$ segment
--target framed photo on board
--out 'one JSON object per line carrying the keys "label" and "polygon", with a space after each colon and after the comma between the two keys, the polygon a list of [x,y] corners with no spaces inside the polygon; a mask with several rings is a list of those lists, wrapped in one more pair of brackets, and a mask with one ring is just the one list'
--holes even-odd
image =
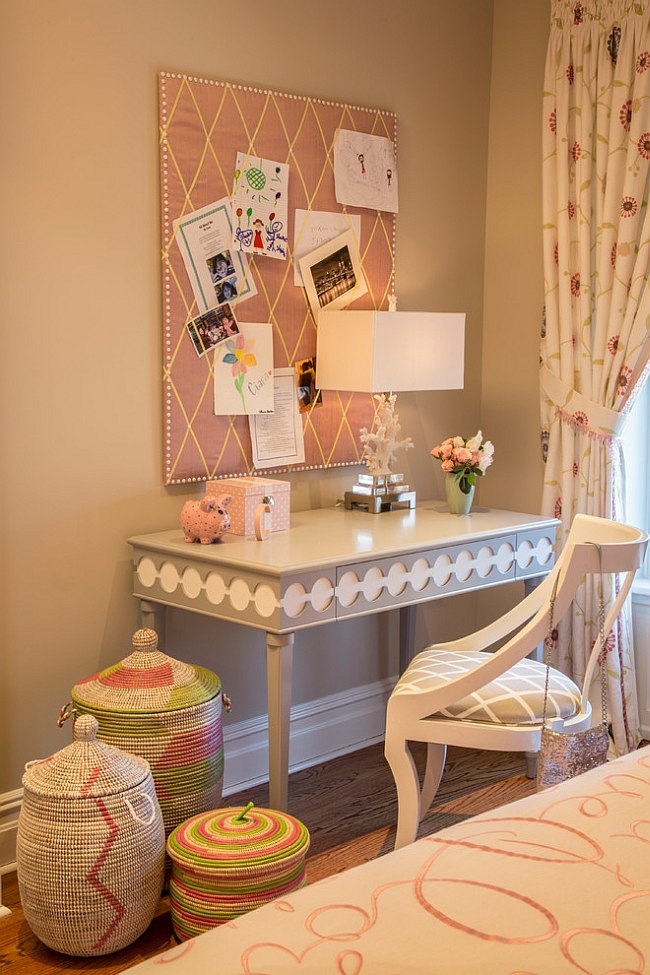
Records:
{"label": "framed photo on board", "polygon": [[324,307],[332,309],[342,308],[368,292],[353,231],[349,230],[321,246],[299,260],[302,277],[314,318],[317,323],[319,310]]}

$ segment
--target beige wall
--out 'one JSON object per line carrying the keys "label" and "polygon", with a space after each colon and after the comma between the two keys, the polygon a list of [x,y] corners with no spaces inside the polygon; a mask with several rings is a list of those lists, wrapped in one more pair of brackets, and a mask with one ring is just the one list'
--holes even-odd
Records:
{"label": "beige wall", "polygon": [[539,408],[537,378],[543,303],[541,173],[541,102],[549,19],[548,0],[496,0],[492,56],[485,251],[485,272],[481,423],[497,447],[494,466],[482,486],[481,499],[493,506],[539,512],[542,488],[542,466],[539,433]]}
{"label": "beige wall", "polygon": [[[497,233],[504,136],[489,151],[490,192],[486,194],[493,3],[488,0],[377,0],[281,1],[253,7],[249,22],[206,0],[3,0],[0,39],[0,78],[3,94],[1,170],[2,217],[0,394],[2,433],[2,553],[0,794],[18,788],[23,763],[64,746],[70,737],[54,723],[73,683],[127,654],[139,617],[130,591],[129,534],[173,527],[184,499],[196,492],[163,486],[161,476],[161,345],[156,76],[161,68],[385,108],[397,112],[400,193],[397,280],[400,308],[467,311],[466,389],[462,392],[403,396],[401,422],[418,443],[404,463],[421,496],[440,496],[441,480],[427,452],[438,438],[483,424],[498,444],[501,468],[493,487],[522,469],[506,452],[504,413],[516,392],[493,384],[489,376],[502,344],[537,326],[537,299],[532,319],[521,310],[539,281],[522,281],[516,302],[486,288],[485,360],[482,364],[485,220],[489,214],[488,244]],[[323,626],[300,638],[294,700],[301,701],[387,676],[394,670],[383,622],[371,617],[334,630]],[[167,650],[216,669],[235,702],[237,721],[265,711],[263,636],[196,616],[169,614]],[[511,111],[508,99],[537,91],[539,51],[545,42],[545,1],[496,0],[497,49],[510,59],[520,44],[534,48],[532,63],[523,58],[520,79],[493,73],[492,111]],[[355,471],[292,475],[294,509],[332,504]],[[527,161],[520,207],[525,216],[525,248],[538,247],[531,225],[536,179]],[[537,365],[525,359],[518,382],[528,416],[534,413],[532,390]],[[526,484],[538,486],[532,453],[525,450]],[[526,507],[526,498],[512,488],[512,506]],[[523,110],[535,116],[538,108],[531,94]],[[419,624],[424,636],[432,624],[431,613]],[[528,18],[518,10],[529,5],[537,11]],[[487,392],[481,417],[481,381]],[[526,337],[527,356],[537,340]],[[488,275],[495,274],[488,246]],[[499,267],[502,282],[514,277]],[[544,37],[529,38],[530,25]]]}

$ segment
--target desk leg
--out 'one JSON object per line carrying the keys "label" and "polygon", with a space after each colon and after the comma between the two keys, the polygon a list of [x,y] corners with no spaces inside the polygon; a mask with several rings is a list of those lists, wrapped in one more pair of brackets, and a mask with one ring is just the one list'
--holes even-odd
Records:
{"label": "desk leg", "polygon": [[140,608],[141,624],[143,628],[153,629],[158,636],[158,645],[160,650],[164,652],[165,644],[165,606],[161,604],[142,599],[140,601]]}
{"label": "desk leg", "polygon": [[416,620],[416,605],[408,605],[399,608],[399,674],[403,674],[414,655],[415,630]]}
{"label": "desk leg", "polygon": [[269,730],[268,734],[269,746],[269,803],[271,808],[286,812],[288,805],[288,775],[293,651],[294,633],[282,635],[267,633],[266,637],[267,659],[267,693]]}
{"label": "desk leg", "polygon": [[[530,779],[535,779],[537,774],[538,752],[525,752],[526,762],[526,776]],[[540,584],[544,577],[532,577],[534,578],[524,580],[524,596],[527,596]],[[544,645],[543,642],[538,644],[534,651],[529,654],[530,658],[538,662],[543,662]]]}
{"label": "desk leg", "polygon": [[[536,589],[545,577],[535,577],[524,580],[524,597],[526,597]],[[542,642],[537,645],[536,649],[529,654],[530,659],[532,659],[538,662],[543,662],[544,643]]]}

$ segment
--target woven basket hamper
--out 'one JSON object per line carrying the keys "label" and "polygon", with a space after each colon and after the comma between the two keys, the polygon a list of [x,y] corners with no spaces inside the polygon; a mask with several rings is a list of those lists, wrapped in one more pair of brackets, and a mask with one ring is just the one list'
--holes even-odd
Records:
{"label": "woven basket hamper", "polygon": [[76,956],[100,956],[120,949],[134,942],[151,923],[159,903],[164,878],[165,838],[162,816],[148,762],[97,741],[97,721],[91,716],[83,716],[74,724],[74,742],[47,760],[28,763],[23,779],[24,795],[18,822],[16,859],[19,890],[25,917],[34,934],[53,950]]}
{"label": "woven basket hamper", "polygon": [[139,629],[133,636],[133,652],[120,662],[75,685],[72,694],[73,714],[91,713],[99,723],[98,737],[103,741],[145,758],[150,763],[167,835],[179,824],[189,817],[214,808],[221,802],[224,765],[221,683],[217,675],[205,668],[178,661],[159,650],[157,634],[152,629]]}
{"label": "woven basket hamper", "polygon": [[169,891],[172,923],[178,940],[186,940],[302,887],[305,882],[305,858],[310,842],[309,832],[301,822],[285,813],[263,808],[252,808],[250,803],[247,807],[231,807],[210,812],[190,819],[175,829],[168,839],[167,849],[172,861],[172,872]]}

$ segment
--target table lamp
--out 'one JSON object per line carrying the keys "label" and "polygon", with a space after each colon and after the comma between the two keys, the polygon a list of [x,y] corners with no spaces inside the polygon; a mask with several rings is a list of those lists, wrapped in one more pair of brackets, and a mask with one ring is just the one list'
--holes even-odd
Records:
{"label": "table lamp", "polygon": [[399,439],[401,431],[396,406],[396,393],[400,391],[463,389],[465,313],[323,310],[318,315],[316,362],[316,384],[319,389],[373,393],[376,403],[372,431],[362,428],[360,435],[364,448],[362,455],[368,470],[345,495],[345,508],[362,507],[375,514],[403,506],[414,507],[416,494],[404,481],[404,475],[392,471],[396,451],[414,446],[410,438]]}

